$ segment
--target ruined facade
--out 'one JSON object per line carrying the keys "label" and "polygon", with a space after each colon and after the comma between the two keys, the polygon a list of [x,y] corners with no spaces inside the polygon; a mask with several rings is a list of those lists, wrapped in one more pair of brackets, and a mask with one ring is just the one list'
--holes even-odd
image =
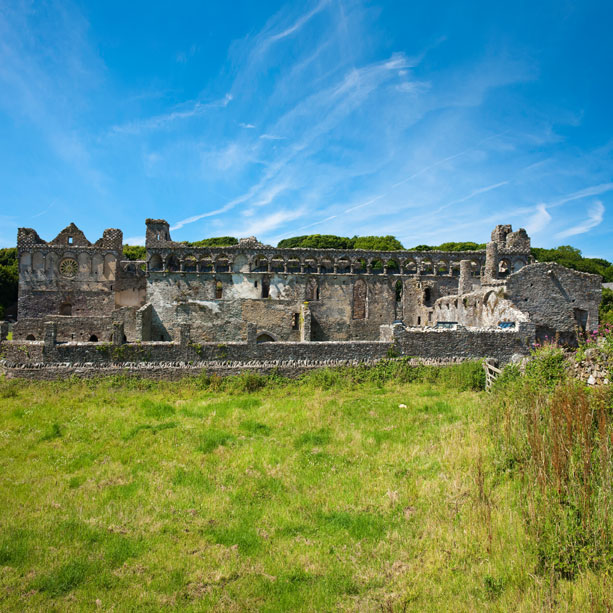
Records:
{"label": "ruined facade", "polygon": [[[146,220],[146,262],[124,261],[121,230],[109,229],[93,245],[73,223],[50,242],[43,241],[33,229],[20,229],[18,233],[19,281],[18,320],[14,327],[13,340],[41,342],[52,328],[53,343],[149,343],[161,347],[177,344],[203,346],[236,343],[247,346],[275,342],[297,356],[300,352],[296,343],[318,342],[320,350],[332,343],[345,343],[358,356],[361,343],[395,343],[397,351],[410,355],[479,356],[487,355],[487,343],[503,346],[509,334],[520,334],[524,352],[531,342],[549,337],[572,343],[578,329],[587,330],[597,327],[601,288],[599,277],[548,263],[534,263],[530,253],[530,240],[523,228],[514,232],[509,225],[497,225],[485,250],[458,252],[424,251],[382,251],[310,249],[279,249],[259,243],[255,238],[241,239],[237,246],[197,248],[173,241],[166,220]],[[455,332],[455,336],[443,348],[441,331]]]}

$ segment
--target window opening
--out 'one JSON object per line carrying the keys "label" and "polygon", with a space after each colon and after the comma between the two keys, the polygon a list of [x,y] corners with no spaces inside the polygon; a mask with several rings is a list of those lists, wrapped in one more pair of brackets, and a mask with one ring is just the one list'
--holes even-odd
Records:
{"label": "window opening", "polygon": [[367,288],[366,284],[361,278],[355,282],[353,293],[353,319],[366,319]]}
{"label": "window opening", "polygon": [[89,338],[89,342],[98,342],[98,337],[96,335],[92,334]]}
{"label": "window opening", "polygon": [[402,299],[402,295],[403,287],[402,281],[398,280],[395,284],[395,295],[396,301],[400,301]]}
{"label": "window opening", "polygon": [[299,314],[297,313],[293,313],[292,318],[292,329],[294,330],[298,330],[299,328]]}
{"label": "window opening", "polygon": [[222,297],[223,290],[223,286],[221,281],[216,281],[215,288],[215,298],[217,299],[221,299]]}
{"label": "window opening", "polygon": [[269,279],[265,278],[262,279],[261,296],[263,298],[267,298],[269,297],[270,287],[270,283]]}

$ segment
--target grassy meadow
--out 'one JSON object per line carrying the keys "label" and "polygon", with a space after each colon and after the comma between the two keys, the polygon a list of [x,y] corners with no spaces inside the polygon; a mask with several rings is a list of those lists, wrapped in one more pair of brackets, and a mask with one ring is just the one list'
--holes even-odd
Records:
{"label": "grassy meadow", "polygon": [[378,371],[341,374],[323,371],[296,382],[244,377],[226,381],[207,378],[169,383],[117,379],[51,382],[0,381],[0,609],[4,611],[473,611],[610,610],[613,600],[608,570],[585,568],[570,578],[542,569],[540,554],[523,511],[521,482],[495,459],[501,442],[491,435],[493,396],[481,391],[479,364],[407,373]]}

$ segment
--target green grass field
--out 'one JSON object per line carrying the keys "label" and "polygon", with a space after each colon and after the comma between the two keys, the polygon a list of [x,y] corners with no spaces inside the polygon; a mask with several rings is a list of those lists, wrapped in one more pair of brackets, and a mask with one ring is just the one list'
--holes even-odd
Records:
{"label": "green grass field", "polygon": [[4,611],[144,610],[219,611],[429,611],[596,610],[611,596],[607,577],[585,573],[571,582],[535,574],[536,558],[513,500],[518,494],[512,481],[493,468],[486,430],[489,397],[483,393],[424,383],[377,382],[343,386],[290,383],[250,392],[214,390],[195,381],[178,383],[131,383],[109,380],[100,382],[0,383],[0,608]]}

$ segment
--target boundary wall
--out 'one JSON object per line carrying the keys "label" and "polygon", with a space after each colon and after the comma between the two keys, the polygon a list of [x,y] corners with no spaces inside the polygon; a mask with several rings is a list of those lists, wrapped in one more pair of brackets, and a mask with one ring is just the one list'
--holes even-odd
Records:
{"label": "boundary wall", "polygon": [[46,327],[44,341],[3,341],[0,345],[0,372],[10,377],[22,377],[42,379],[67,377],[72,374],[80,376],[98,376],[106,374],[128,374],[156,378],[178,378],[185,375],[207,372],[224,375],[251,372],[265,373],[275,370],[286,375],[296,375],[314,368],[375,363],[386,358],[408,357],[444,363],[489,357],[504,363],[510,361],[515,354],[527,355],[534,340],[534,330],[529,326],[514,330],[422,330],[408,329],[401,325],[382,326],[380,341],[293,342],[255,343],[255,328],[250,329],[247,343],[191,343],[188,326],[182,326],[180,342],[152,342],[122,343],[123,331],[121,326],[116,325],[113,343],[56,343],[54,333],[56,326],[50,322]]}

